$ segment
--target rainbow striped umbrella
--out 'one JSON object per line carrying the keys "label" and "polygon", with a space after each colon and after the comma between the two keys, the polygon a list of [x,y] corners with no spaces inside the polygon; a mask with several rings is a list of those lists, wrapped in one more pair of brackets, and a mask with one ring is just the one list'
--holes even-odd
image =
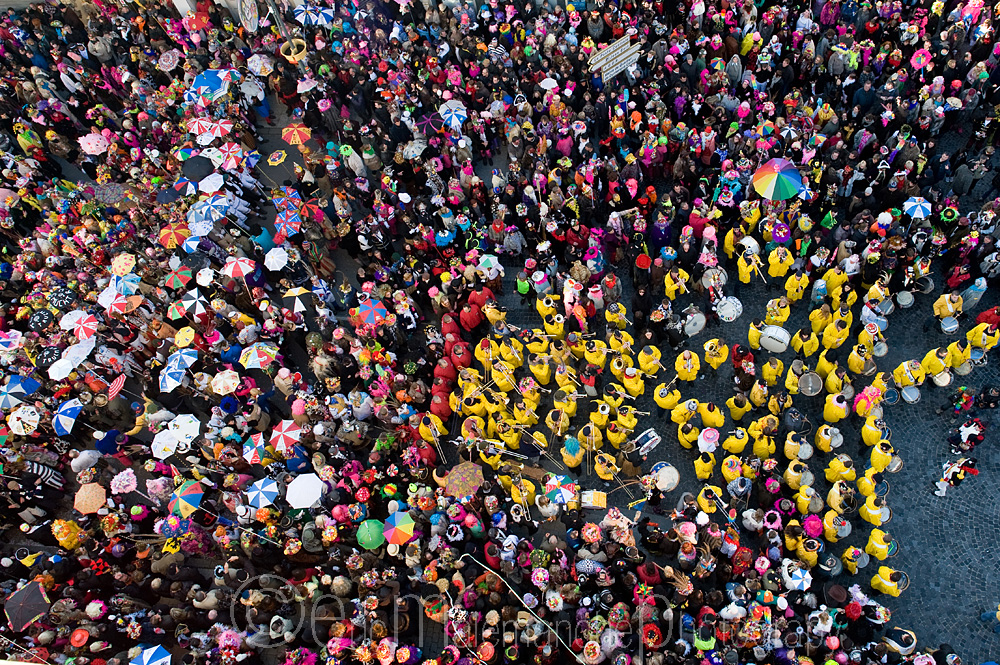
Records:
{"label": "rainbow striped umbrella", "polygon": [[413,538],[415,527],[415,522],[408,512],[397,511],[391,514],[384,522],[384,535],[387,541],[391,544],[402,545],[407,543]]}
{"label": "rainbow striped umbrella", "polygon": [[204,489],[198,482],[189,480],[184,482],[181,486],[174,491],[171,499],[168,505],[170,512],[184,518],[188,517],[198,509],[204,496]]}
{"label": "rainbow striped umbrella", "polygon": [[755,172],[752,179],[754,189],[763,197],[770,200],[785,200],[796,196],[803,188],[801,177],[795,165],[789,161],[778,157],[770,160]]}

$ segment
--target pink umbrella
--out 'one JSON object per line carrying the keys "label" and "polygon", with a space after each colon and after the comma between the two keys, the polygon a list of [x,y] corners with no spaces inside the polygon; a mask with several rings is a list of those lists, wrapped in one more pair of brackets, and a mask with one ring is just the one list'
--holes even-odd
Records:
{"label": "pink umbrella", "polygon": [[104,153],[109,147],[109,142],[102,134],[96,133],[91,133],[78,139],[79,144],[82,150],[89,155],[98,155]]}

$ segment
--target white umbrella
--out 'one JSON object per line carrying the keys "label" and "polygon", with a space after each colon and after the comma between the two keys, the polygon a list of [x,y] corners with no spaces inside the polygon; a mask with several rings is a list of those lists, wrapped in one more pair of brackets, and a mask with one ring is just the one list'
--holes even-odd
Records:
{"label": "white umbrella", "polygon": [[289,483],[286,492],[286,499],[290,506],[295,509],[303,509],[311,507],[319,501],[323,494],[325,489],[325,483],[316,474],[311,473],[298,476]]}
{"label": "white umbrella", "polygon": [[211,144],[216,138],[211,134],[206,132],[198,135],[195,140],[199,145],[203,146],[207,146]]}
{"label": "white umbrella", "polygon": [[174,453],[180,443],[175,432],[165,429],[155,435],[151,445],[151,451],[154,457],[158,459],[165,459]]}
{"label": "white umbrella", "polygon": [[49,376],[54,380],[61,380],[67,378],[90,354],[94,350],[96,343],[96,337],[90,337],[84,341],[73,345],[67,348],[62,354],[62,358],[51,365],[48,371]]}
{"label": "white umbrella", "polygon": [[196,282],[201,286],[207,286],[211,284],[215,278],[215,272],[211,267],[207,267],[200,270],[196,274]]}
{"label": "white umbrella", "polygon": [[283,247],[275,247],[267,252],[264,262],[265,267],[269,270],[278,271],[284,268],[288,262],[288,253]]}
{"label": "white umbrella", "polygon": [[812,580],[811,574],[805,570],[797,568],[790,573],[787,585],[790,590],[798,590],[805,591],[810,587]]}
{"label": "white umbrella", "polygon": [[195,439],[199,434],[201,425],[200,421],[194,416],[190,414],[183,414],[171,420],[168,426],[168,431],[172,432],[178,440],[185,443],[189,443]]}
{"label": "white umbrella", "polygon": [[225,181],[223,175],[218,173],[213,173],[200,181],[198,187],[200,192],[209,193],[214,193],[219,191],[223,186]]}
{"label": "white umbrella", "polygon": [[468,116],[467,110],[463,103],[454,99],[446,102],[439,107],[438,112],[448,126],[457,129],[464,123]]}
{"label": "white umbrella", "polygon": [[545,78],[540,82],[539,86],[545,90],[550,90],[558,87],[558,82],[551,78]]}

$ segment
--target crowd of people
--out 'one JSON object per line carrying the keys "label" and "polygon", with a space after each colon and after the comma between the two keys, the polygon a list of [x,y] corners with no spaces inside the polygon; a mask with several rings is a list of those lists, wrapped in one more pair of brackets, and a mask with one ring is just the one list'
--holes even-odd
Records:
{"label": "crowd of people", "polygon": [[[6,596],[0,651],[12,660],[51,665],[229,665],[258,657],[289,665],[348,662],[446,665],[581,662],[587,665],[960,663],[963,645],[927,644],[885,605],[907,591],[909,575],[894,568],[889,482],[906,455],[892,441],[887,408],[938,390],[955,426],[933,502],[978,473],[973,449],[984,441],[1000,391],[968,384],[1000,338],[1000,308],[978,305],[1000,273],[995,237],[1000,180],[993,177],[1000,82],[993,8],[980,1],[622,2],[365,0],[268,7],[244,0],[236,13],[205,0],[183,13],[171,4],[53,0],[0,17],[0,338],[4,541],[0,585]],[[902,330],[893,342],[909,359],[889,367],[887,316],[914,306],[928,310],[925,329],[941,346],[925,350]],[[694,398],[700,381],[724,388],[724,403]]]}

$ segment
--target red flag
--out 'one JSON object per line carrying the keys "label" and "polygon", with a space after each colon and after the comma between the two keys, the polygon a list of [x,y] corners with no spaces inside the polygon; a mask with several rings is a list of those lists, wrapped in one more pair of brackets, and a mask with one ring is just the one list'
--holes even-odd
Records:
{"label": "red flag", "polygon": [[109,385],[108,392],[109,401],[115,399],[120,393],[126,381],[126,376],[123,374],[118,377]]}

